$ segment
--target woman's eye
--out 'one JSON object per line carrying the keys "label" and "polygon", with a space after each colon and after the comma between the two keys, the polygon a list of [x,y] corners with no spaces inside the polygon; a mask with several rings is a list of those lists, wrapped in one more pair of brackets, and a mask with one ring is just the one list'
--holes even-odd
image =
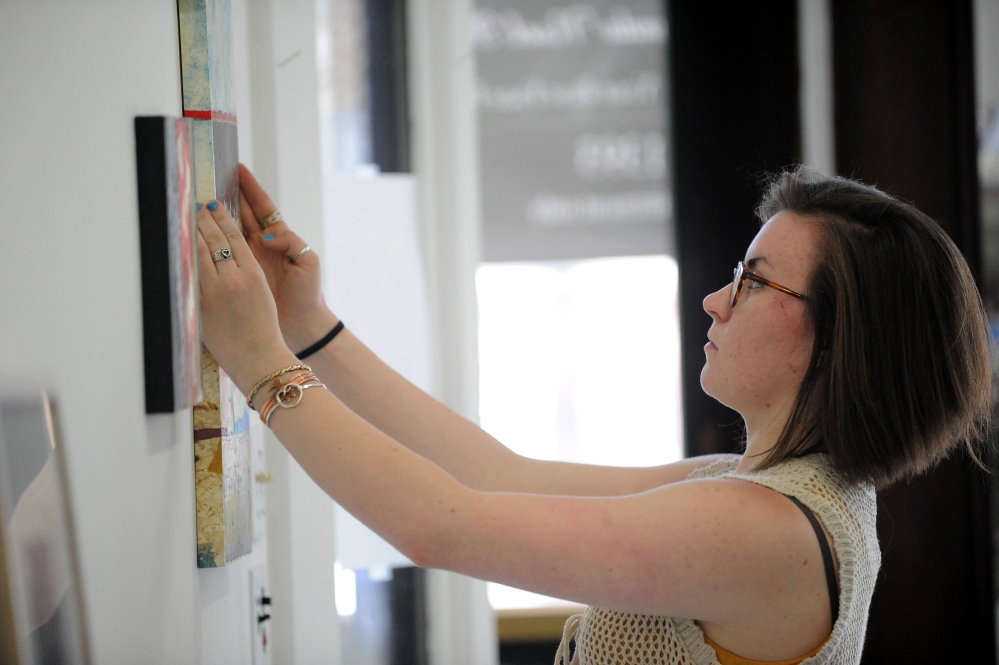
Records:
{"label": "woman's eye", "polygon": [[765,285],[761,283],[754,280],[748,280],[749,282],[749,288],[752,289],[756,289],[761,288]]}

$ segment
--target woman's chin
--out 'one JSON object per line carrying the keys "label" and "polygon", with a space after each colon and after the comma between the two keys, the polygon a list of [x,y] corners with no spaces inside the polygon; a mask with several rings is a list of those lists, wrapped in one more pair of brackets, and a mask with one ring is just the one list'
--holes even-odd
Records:
{"label": "woman's chin", "polygon": [[720,402],[724,403],[717,395],[712,381],[711,370],[706,362],[700,373],[700,385],[704,393]]}
{"label": "woman's chin", "polygon": [[739,411],[734,404],[735,400],[729,399],[729,396],[714,383],[710,368],[707,363],[701,370],[700,379],[700,386],[705,394],[727,407]]}

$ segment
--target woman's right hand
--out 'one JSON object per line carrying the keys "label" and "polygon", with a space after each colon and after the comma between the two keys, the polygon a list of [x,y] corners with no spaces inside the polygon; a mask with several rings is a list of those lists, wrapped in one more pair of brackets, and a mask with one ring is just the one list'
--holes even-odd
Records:
{"label": "woman's right hand", "polygon": [[258,222],[277,210],[276,206],[248,169],[240,163],[239,172],[241,195],[241,219],[247,243],[264,272],[276,303],[281,331],[286,344],[293,352],[300,352],[327,334],[337,322],[335,315],[329,310],[322,295],[320,262],[316,251],[308,251],[293,263],[289,259],[308,244],[293,233],[283,220],[262,229]]}

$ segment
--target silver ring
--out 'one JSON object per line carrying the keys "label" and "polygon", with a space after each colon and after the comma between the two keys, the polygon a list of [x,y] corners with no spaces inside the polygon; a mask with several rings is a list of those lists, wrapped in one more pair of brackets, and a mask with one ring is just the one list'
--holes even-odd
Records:
{"label": "silver ring", "polygon": [[261,229],[265,229],[270,226],[279,222],[284,221],[284,219],[279,210],[275,210],[274,212],[259,220],[258,223]]}
{"label": "silver ring", "polygon": [[226,247],[227,248],[221,248],[217,250],[213,253],[212,258],[213,262],[217,262],[227,260],[231,260],[233,257],[232,253],[230,249]]}
{"label": "silver ring", "polygon": [[307,244],[304,248],[295,254],[289,257],[289,261],[294,264],[299,260],[307,253],[311,251],[311,247]]}

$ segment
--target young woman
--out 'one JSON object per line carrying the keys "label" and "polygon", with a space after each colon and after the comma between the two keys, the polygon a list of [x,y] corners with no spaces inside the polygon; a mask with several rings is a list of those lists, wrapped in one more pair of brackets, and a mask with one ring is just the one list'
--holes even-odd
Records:
{"label": "young woman", "polygon": [[[703,300],[711,322],[701,383],[706,392],[743,415],[747,431],[744,455],[703,457],[654,468],[610,468],[524,459],[401,378],[373,355],[328,309],[321,294],[318,257],[289,228],[250,172],[240,168],[245,239],[222,206],[212,201],[198,213],[204,342],[290,452],[328,494],[422,567],[437,567],[587,604],[591,608],[569,622],[556,662],[563,659],[581,663],[858,663],[880,557],[875,530],[875,487],[926,470],[963,442],[976,442],[988,415],[989,355],[986,320],[972,277],[959,251],[933,221],[912,207],[860,183],[797,171],[776,176],[758,211],[763,226],[735,271],[735,280]],[[309,351],[307,370],[295,355]]]}

